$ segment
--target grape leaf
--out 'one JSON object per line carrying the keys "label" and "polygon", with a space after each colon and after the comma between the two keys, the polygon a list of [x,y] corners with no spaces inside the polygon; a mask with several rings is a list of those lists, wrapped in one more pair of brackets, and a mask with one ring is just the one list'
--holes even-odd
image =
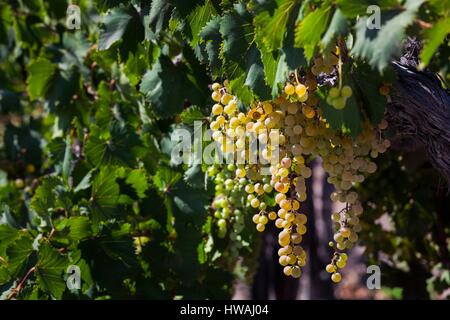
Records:
{"label": "grape leaf", "polygon": [[[244,85],[249,87],[254,93],[262,99],[266,99],[270,98],[270,90],[266,84],[264,76],[264,67],[262,63],[260,53],[253,40],[254,32],[251,27],[252,17],[242,5],[236,5],[235,10],[223,16],[220,25],[220,32],[223,38],[223,54],[225,58],[228,76],[234,80],[239,79],[241,84],[245,75]],[[242,100],[246,95],[245,88],[241,86],[234,86],[234,93]]]}
{"label": "grape leaf", "polygon": [[141,169],[136,169],[131,171],[128,175],[126,179],[126,183],[132,186],[135,190],[139,198],[143,198],[145,197],[145,193],[149,187],[148,180],[146,173],[146,171]]}
{"label": "grape leaf", "polygon": [[167,22],[170,17],[171,11],[171,3],[167,0],[153,0],[150,5],[150,9],[148,13],[144,17],[144,22],[147,27],[145,29],[145,38],[149,40],[156,40],[158,35],[164,28]]}
{"label": "grape leaf", "polygon": [[44,58],[39,58],[32,62],[28,68],[29,75],[27,81],[27,89],[31,99],[33,100],[45,96],[51,85],[51,82],[54,77],[56,73],[57,67],[53,63],[48,60]]}
{"label": "grape leaf", "polygon": [[90,236],[92,232],[91,229],[91,223],[87,217],[81,216],[77,216],[79,217],[71,217],[69,220],[68,224],[70,229],[69,236],[71,238],[76,241],[82,240]]}
{"label": "grape leaf", "polygon": [[140,90],[146,97],[151,104],[156,115],[162,118],[167,118],[173,116],[183,110],[183,105],[185,98],[196,100],[195,93],[199,92],[193,90],[194,86],[187,76],[189,73],[184,64],[180,64],[174,65],[168,57],[161,55],[157,62],[153,66],[144,76],[141,83]]}
{"label": "grape leaf", "polygon": [[5,268],[10,276],[15,277],[23,270],[29,258],[33,251],[32,243],[32,239],[28,236],[23,236],[8,246],[6,251],[7,259],[7,264]]}
{"label": "grape leaf", "polygon": [[35,194],[32,199],[30,206],[34,210],[39,214],[45,216],[49,214],[49,209],[55,208],[63,206],[62,199],[58,198],[55,191],[59,188],[63,188],[64,186],[63,182],[60,177],[56,176],[46,176],[40,185],[36,190]]}
{"label": "grape leaf", "polygon": [[120,41],[120,47],[122,55],[125,56],[130,52],[135,52],[138,44],[140,42],[145,38],[145,30],[139,13],[134,6],[129,6],[127,7],[116,7],[107,12],[103,19],[103,26],[100,31],[99,35],[98,46],[99,50],[107,50]]}
{"label": "grape leaf", "polygon": [[334,13],[327,31],[325,33],[322,39],[322,44],[323,42],[324,47],[326,47],[330,46],[337,35],[343,35],[347,34],[349,27],[349,22],[346,18],[341,11],[342,10],[337,9]]}
{"label": "grape leaf", "polygon": [[272,14],[267,10],[263,11],[255,17],[254,23],[258,34],[263,40],[262,41],[268,51],[272,51],[281,48],[286,31],[286,27],[291,13],[297,3],[297,0],[276,0],[277,7]]}
{"label": "grape leaf", "polygon": [[200,40],[200,34],[202,30],[205,26],[217,12],[216,11],[211,0],[206,0],[203,5],[197,5],[191,13],[187,16],[187,20],[189,28],[189,33],[190,43],[192,47],[196,46]]}
{"label": "grape leaf", "polygon": [[37,282],[41,289],[47,292],[57,299],[60,299],[66,287],[66,283],[64,282],[62,274],[68,264],[68,260],[48,244],[41,244],[39,248],[38,261],[35,271],[37,278]]}
{"label": "grape leaf", "polygon": [[120,190],[118,185],[115,180],[115,176],[111,172],[112,168],[104,166],[93,180],[91,196],[90,202],[92,213],[93,218],[93,222],[96,224],[102,221],[112,218],[114,215],[116,210],[116,206],[119,199]]}
{"label": "grape leaf", "polygon": [[195,121],[204,121],[205,117],[205,116],[201,110],[198,106],[191,106],[180,114],[181,121],[186,124],[189,125],[193,125]]}
{"label": "grape leaf", "polygon": [[86,152],[87,158],[94,166],[105,165],[126,165],[133,166],[136,161],[135,157],[131,151],[135,147],[139,146],[139,139],[135,132],[135,130],[127,125],[114,120],[110,125],[109,130],[110,134],[110,138],[107,140],[102,139],[97,136],[91,136],[88,141],[86,147]]}
{"label": "grape leaf", "polygon": [[444,17],[437,21],[433,26],[433,27],[425,31],[424,36],[425,40],[425,44],[422,51],[420,55],[421,61],[422,66],[427,66],[433,56],[433,55],[449,33],[450,33],[450,18],[446,18]]}
{"label": "grape leaf", "polygon": [[423,0],[407,0],[405,4],[406,9],[402,11],[396,10],[382,11],[381,16],[381,30],[367,28],[367,17],[363,17],[358,20],[355,26],[356,34],[356,39],[353,47],[351,53],[360,58],[365,59],[374,67],[375,67],[381,72],[384,70],[394,56],[400,52],[402,43],[405,37],[405,29],[414,21],[417,11],[423,2]]}
{"label": "grape leaf", "polygon": [[337,5],[339,9],[346,17],[351,18],[355,18],[358,16],[366,15],[368,6],[375,4],[374,1],[368,0],[337,0]]}
{"label": "grape leaf", "polygon": [[302,20],[297,24],[295,31],[295,47],[303,47],[305,51],[305,55],[308,61],[311,59],[314,53],[316,46],[319,42],[323,33],[327,27],[330,14],[331,8],[330,6],[323,6],[310,13]]}
{"label": "grape leaf", "polygon": [[165,192],[181,179],[181,174],[167,167],[163,166],[164,167],[161,167],[153,178],[154,185],[160,190],[160,191]]}
{"label": "grape leaf", "polygon": [[19,97],[16,93],[9,90],[3,89],[0,88],[0,114],[5,114],[11,112],[11,113],[20,114],[23,112],[22,106],[20,103]]}
{"label": "grape leaf", "polygon": [[[385,81],[379,74],[372,71],[368,65],[364,64],[358,66],[357,70],[351,74],[352,75],[354,86],[358,87],[358,93],[361,98],[364,105],[359,107],[367,111],[369,119],[375,127],[381,121],[384,115],[387,103],[386,95],[385,97],[379,93],[379,89]],[[370,82],[366,80],[370,78]]]}
{"label": "grape leaf", "polygon": [[208,59],[208,65],[212,72],[215,76],[219,75],[221,67],[221,61],[219,58],[220,51],[220,47],[222,42],[222,38],[220,32],[220,22],[221,20],[219,16],[215,16],[208,22],[200,32],[200,36],[203,41],[202,45],[203,45],[207,55]]}
{"label": "grape leaf", "polygon": [[20,235],[18,230],[6,224],[1,224],[0,227],[0,257],[6,257],[6,249],[8,246],[10,244],[16,240],[17,240]]}

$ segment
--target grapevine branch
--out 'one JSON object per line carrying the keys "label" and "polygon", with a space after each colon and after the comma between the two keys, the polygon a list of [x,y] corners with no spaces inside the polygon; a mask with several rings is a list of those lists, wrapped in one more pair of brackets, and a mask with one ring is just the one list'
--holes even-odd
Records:
{"label": "grapevine branch", "polygon": [[11,294],[9,295],[7,299],[10,300],[16,297],[19,292],[20,292],[28,278],[29,278],[31,274],[33,274],[36,269],[36,266],[31,267],[28,271],[20,281],[17,286],[13,289],[12,290]]}
{"label": "grapevine branch", "polygon": [[398,77],[387,109],[387,120],[396,130],[400,134],[409,139],[417,145],[422,145],[426,147],[429,159],[432,164],[442,175],[450,185],[450,91],[444,87],[438,75],[427,70],[422,71],[416,70],[419,62],[420,44],[414,39],[409,39],[405,47],[405,52],[399,61],[391,62]]}

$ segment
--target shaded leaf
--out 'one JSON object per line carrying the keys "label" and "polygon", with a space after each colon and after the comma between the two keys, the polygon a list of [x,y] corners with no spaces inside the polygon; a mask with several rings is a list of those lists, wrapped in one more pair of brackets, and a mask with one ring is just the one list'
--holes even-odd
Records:
{"label": "shaded leaf", "polygon": [[86,147],[86,154],[89,161],[95,166],[104,165],[127,165],[132,166],[136,161],[136,159],[132,152],[132,148],[138,146],[139,142],[138,136],[136,134],[134,129],[125,124],[114,121],[110,124],[109,130],[110,134],[110,138],[107,140],[102,139],[97,136],[91,136],[88,141]]}
{"label": "shaded leaf", "polygon": [[55,64],[44,58],[39,58],[31,63],[28,69],[29,75],[27,81],[27,89],[30,96],[30,99],[34,100],[45,96],[49,89],[51,85],[52,80],[56,73],[57,68]]}
{"label": "shaded leaf", "polygon": [[38,261],[35,271],[37,278],[37,282],[42,290],[47,292],[57,299],[60,299],[66,287],[66,284],[63,279],[63,274],[68,263],[67,259],[48,244],[41,244],[39,248]]}
{"label": "shaded leaf", "polygon": [[380,72],[384,70],[394,56],[400,52],[402,43],[405,38],[405,30],[414,20],[418,9],[424,0],[408,0],[406,3],[406,9],[402,11],[396,10],[382,11],[381,18],[381,29],[368,29],[367,24],[367,17],[360,18],[355,25],[356,33],[356,39],[351,52],[358,57],[367,60],[372,66],[377,68]]}
{"label": "shaded leaf", "polygon": [[143,198],[145,197],[145,193],[147,190],[149,186],[148,177],[147,179],[146,171],[141,169],[136,169],[134,170],[133,170],[128,174],[126,179],[126,183],[132,186],[136,192],[139,198]]}
{"label": "shaded leaf", "polygon": [[134,7],[131,6],[126,8],[120,7],[116,7],[110,10],[103,18],[103,23],[104,25],[99,34],[99,42],[98,44],[99,50],[107,50],[114,44],[119,41],[122,41],[122,45],[128,49],[135,48],[138,42],[144,38],[144,28],[140,19],[139,15]]}
{"label": "shaded leaf", "polygon": [[330,46],[333,40],[339,35],[346,35],[348,31],[349,26],[349,22],[348,21],[341,11],[341,10],[337,9],[334,13],[329,26],[322,39],[322,44],[323,42],[324,47],[326,47]]}
{"label": "shaded leaf", "polygon": [[205,26],[208,21],[210,21],[213,16],[217,13],[213,5],[211,0],[206,0],[203,5],[197,5],[191,13],[187,16],[187,20],[190,34],[190,42],[191,46],[195,46],[199,43],[200,39],[200,33]]}
{"label": "shaded leaf", "polygon": [[119,187],[115,180],[115,175],[111,173],[112,168],[106,167],[102,167],[98,175],[94,179],[92,186],[91,198],[90,200],[93,219],[94,223],[106,220],[110,218],[114,215],[120,192]]}

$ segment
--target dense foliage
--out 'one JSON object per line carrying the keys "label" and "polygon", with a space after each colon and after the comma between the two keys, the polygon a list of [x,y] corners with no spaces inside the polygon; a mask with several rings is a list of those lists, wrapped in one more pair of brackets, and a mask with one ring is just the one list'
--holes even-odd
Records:
{"label": "dense foliage", "polygon": [[[318,90],[323,111],[331,126],[356,136],[367,119],[376,124],[382,119],[387,98],[378,91],[383,85],[395,81],[388,63],[401,52],[401,44],[407,35],[418,37],[425,44],[421,56],[422,66],[448,77],[448,44],[445,40],[450,28],[450,9],[447,2],[438,0],[375,0],[381,8],[381,29],[367,30],[367,0],[282,0],[270,1],[162,0],[144,1],[88,0],[70,1],[80,7],[81,23],[79,31],[66,28],[68,1],[10,0],[0,3],[0,125],[2,141],[0,152],[0,286],[3,298],[37,299],[84,298],[225,298],[230,296],[234,278],[249,279],[254,271],[258,244],[251,213],[244,210],[240,237],[223,237],[214,223],[214,211],[210,205],[215,191],[199,164],[177,165],[170,158],[174,144],[171,138],[174,128],[183,127],[191,130],[194,119],[208,123],[212,101],[208,86],[214,81],[228,79],[230,91],[240,99],[239,109],[246,110],[253,101],[276,99],[293,71],[311,66],[316,54],[339,47],[347,49],[342,82],[353,88],[354,96],[341,111],[327,104],[328,85]],[[75,264],[81,269],[82,290],[69,290],[66,285],[67,267]],[[387,251],[403,258],[404,251],[395,238]],[[429,255],[433,261],[427,270],[438,265],[439,256]],[[406,199],[398,194],[390,199],[396,204]],[[338,78],[332,76],[323,82],[334,83]],[[401,213],[402,219],[418,219]],[[379,241],[381,234],[366,241]],[[378,244],[369,249],[378,252]],[[407,233],[395,236],[408,238]]]}

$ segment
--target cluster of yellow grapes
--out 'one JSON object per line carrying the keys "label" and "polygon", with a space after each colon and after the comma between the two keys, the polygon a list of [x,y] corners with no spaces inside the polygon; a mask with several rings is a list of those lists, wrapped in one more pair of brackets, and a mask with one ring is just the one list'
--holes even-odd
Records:
{"label": "cluster of yellow grapes", "polygon": [[[358,217],[363,213],[363,207],[358,198],[358,194],[351,189],[355,184],[363,182],[367,175],[376,171],[376,165],[371,159],[386,151],[390,144],[388,140],[382,138],[382,130],[386,129],[388,123],[383,120],[375,129],[370,123],[366,123],[361,133],[355,138],[348,134],[331,128],[317,105],[319,100],[314,91],[317,86],[313,77],[306,75],[304,84],[297,80],[287,83],[281,96],[274,100],[254,103],[247,113],[239,112],[237,106],[237,98],[231,95],[228,88],[217,83],[213,84],[212,99],[217,102],[212,109],[212,120],[209,127],[213,130],[212,136],[227,159],[233,159],[237,164],[231,168],[229,164],[226,169],[233,169],[235,174],[226,181],[225,188],[237,188],[246,191],[245,205],[258,211],[252,218],[258,231],[264,231],[268,222],[273,221],[279,230],[279,262],[283,267],[286,275],[298,278],[301,274],[301,267],[305,265],[307,256],[301,244],[303,236],[306,232],[307,215],[301,211],[301,203],[307,199],[305,180],[311,177],[313,171],[305,164],[305,158],[311,159],[318,157],[323,158],[323,166],[328,175],[328,182],[334,185],[335,191],[331,196],[331,200],[345,203],[345,208],[340,212],[333,213],[331,217],[335,231],[334,238],[330,245],[334,250],[332,261],[326,268],[335,283],[341,280],[339,269],[344,267],[348,257],[343,251],[352,247],[358,238],[357,232],[361,230]],[[328,62],[323,60],[317,61],[313,73],[335,63],[335,59]],[[267,197],[274,197],[276,206],[269,209],[266,203]],[[255,151],[249,147],[255,139],[260,147]],[[348,96],[348,92],[344,92],[345,86],[340,94]],[[257,162],[251,161],[252,157],[261,161]],[[221,222],[222,226],[227,222]]]}
{"label": "cluster of yellow grapes", "polygon": [[333,70],[335,66],[339,63],[339,51],[340,51],[338,47],[337,46],[335,52],[331,53],[324,57],[319,57],[314,60],[314,63],[311,69],[312,74],[316,76],[317,76],[322,73],[330,74]]}
{"label": "cluster of yellow grapes", "polygon": [[328,95],[327,99],[327,103],[331,105],[335,108],[339,110],[345,108],[347,100],[347,99],[351,97],[353,93],[351,87],[347,85],[345,85],[340,89],[336,87],[331,88]]}

